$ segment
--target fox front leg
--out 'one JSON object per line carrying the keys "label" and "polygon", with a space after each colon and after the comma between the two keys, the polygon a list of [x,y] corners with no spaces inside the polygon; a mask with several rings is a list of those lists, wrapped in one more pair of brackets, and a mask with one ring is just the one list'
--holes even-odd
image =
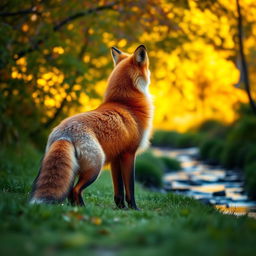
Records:
{"label": "fox front leg", "polygon": [[125,208],[124,199],[124,186],[122,178],[120,162],[120,160],[121,159],[117,158],[111,162],[111,167],[112,177],[114,189],[114,200],[118,208]]}
{"label": "fox front leg", "polygon": [[120,159],[121,169],[122,176],[125,188],[126,194],[126,201],[128,205],[128,207],[132,209],[139,210],[139,209],[136,204],[135,199],[135,189],[134,185],[135,171],[135,163],[134,165],[135,159],[135,153],[123,153]]}

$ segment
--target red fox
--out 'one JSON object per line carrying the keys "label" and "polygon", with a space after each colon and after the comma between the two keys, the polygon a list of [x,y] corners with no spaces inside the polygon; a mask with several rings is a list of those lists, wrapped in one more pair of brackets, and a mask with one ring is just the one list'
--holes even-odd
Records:
{"label": "red fox", "polygon": [[[99,107],[91,111],[75,115],[64,120],[56,127],[52,131],[48,139],[46,150],[39,173],[33,184],[30,203],[56,203],[61,202],[67,197],[72,205],[84,205],[81,193],[87,187],[95,181],[99,174],[101,169],[105,163],[110,163],[114,190],[114,200],[118,208],[125,208],[125,199],[127,203],[129,208],[138,209],[136,203],[134,193],[134,164],[136,151],[140,148],[147,146],[150,134],[153,111],[152,103],[148,88],[150,81],[149,61],[146,49],[144,45],[140,45],[131,55],[122,52],[116,48],[112,46],[111,51],[114,63],[114,68],[108,80],[108,84],[103,102]],[[73,188],[73,184],[77,174],[79,179],[77,183]],[[125,198],[124,197],[124,187],[125,189]]]}

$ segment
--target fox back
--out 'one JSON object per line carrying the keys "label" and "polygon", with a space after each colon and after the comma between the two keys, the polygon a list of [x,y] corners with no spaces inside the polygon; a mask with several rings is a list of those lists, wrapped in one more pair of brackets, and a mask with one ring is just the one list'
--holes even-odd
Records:
{"label": "fox back", "polygon": [[[31,203],[49,203],[62,202],[67,196],[71,203],[79,205],[84,204],[81,194],[82,190],[89,185],[97,178],[102,167],[106,163],[110,163],[111,165],[115,196],[115,200],[118,207],[123,207],[123,186],[126,190],[126,197],[128,204],[133,204],[132,208],[136,208],[133,192],[131,192],[131,184],[125,184],[134,182],[134,160],[136,152],[138,148],[147,146],[151,128],[152,116],[152,107],[151,98],[148,89],[150,79],[149,62],[145,46],[140,45],[131,56],[113,47],[111,50],[114,63],[114,68],[108,80],[108,84],[103,102],[97,109],[70,117],[64,120],[53,130],[48,139],[46,150],[38,176],[33,184]],[[74,179],[78,174],[79,178],[77,184],[73,187]],[[129,175],[129,181],[124,177]],[[122,199],[116,200],[116,196]]]}

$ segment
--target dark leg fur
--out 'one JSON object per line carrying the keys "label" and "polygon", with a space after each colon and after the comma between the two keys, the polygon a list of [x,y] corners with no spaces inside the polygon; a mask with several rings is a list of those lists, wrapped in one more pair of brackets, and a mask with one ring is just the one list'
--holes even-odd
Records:
{"label": "dark leg fur", "polygon": [[115,159],[115,160],[111,162],[111,167],[113,184],[114,188],[114,199],[115,203],[118,208],[125,208],[124,199],[124,186],[121,172],[120,159]]}
{"label": "dark leg fur", "polygon": [[136,204],[134,192],[135,192],[134,184],[135,166],[134,168],[135,154],[133,153],[126,153],[122,155],[120,159],[121,170],[123,181],[125,186],[126,194],[126,201],[128,205],[128,207],[132,209],[139,210],[139,209]]}
{"label": "dark leg fur", "polygon": [[99,172],[98,171],[96,175],[95,172],[90,172],[89,170],[85,172],[81,174],[80,173],[79,179],[77,183],[74,188],[70,191],[68,198],[71,205],[78,206],[83,206],[85,205],[82,197],[82,191],[96,180],[98,176]]}

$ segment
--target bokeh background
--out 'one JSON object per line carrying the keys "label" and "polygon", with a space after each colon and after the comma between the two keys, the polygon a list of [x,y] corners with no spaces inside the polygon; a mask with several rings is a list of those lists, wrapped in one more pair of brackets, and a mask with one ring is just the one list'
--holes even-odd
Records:
{"label": "bokeh background", "polygon": [[[0,0],[0,250],[2,255],[93,255],[254,255],[256,250],[255,236],[256,230],[255,220],[256,202],[256,0],[101,0],[97,1],[81,0]],[[132,53],[140,43],[146,45],[150,60],[151,80],[150,91],[153,96],[155,108],[152,143],[153,147],[136,158],[136,199],[141,211],[117,210],[114,206],[110,171],[104,171],[99,179],[85,190],[84,196],[86,207],[74,207],[65,202],[61,205],[28,205],[32,183],[38,172],[48,135],[53,127],[66,117],[96,108],[101,102],[107,85],[107,79],[113,68],[110,48],[114,46],[125,52]],[[216,208],[232,215],[225,215]],[[233,214],[247,216],[238,217]]]}
{"label": "bokeh background", "polygon": [[[149,54],[152,79],[150,90],[154,97],[155,107],[154,128],[169,129],[183,132],[196,127],[206,120],[215,119],[227,124],[232,123],[237,117],[238,108],[241,103],[247,103],[248,99],[241,76],[241,60],[239,54],[237,9],[235,0],[197,0],[167,1],[163,0],[109,1],[26,1],[16,1],[1,1],[0,24],[1,43],[0,47],[1,57],[0,61],[1,83],[0,104],[1,114],[0,137],[2,142],[12,143],[26,136],[43,144],[50,129],[66,116],[92,109],[100,104],[106,85],[106,80],[113,66],[109,48],[115,46],[126,52],[132,53],[140,43],[146,44]],[[244,50],[249,67],[249,76],[251,83],[251,91],[255,98],[255,89],[256,9],[255,0],[239,0],[243,17],[243,36]]]}

